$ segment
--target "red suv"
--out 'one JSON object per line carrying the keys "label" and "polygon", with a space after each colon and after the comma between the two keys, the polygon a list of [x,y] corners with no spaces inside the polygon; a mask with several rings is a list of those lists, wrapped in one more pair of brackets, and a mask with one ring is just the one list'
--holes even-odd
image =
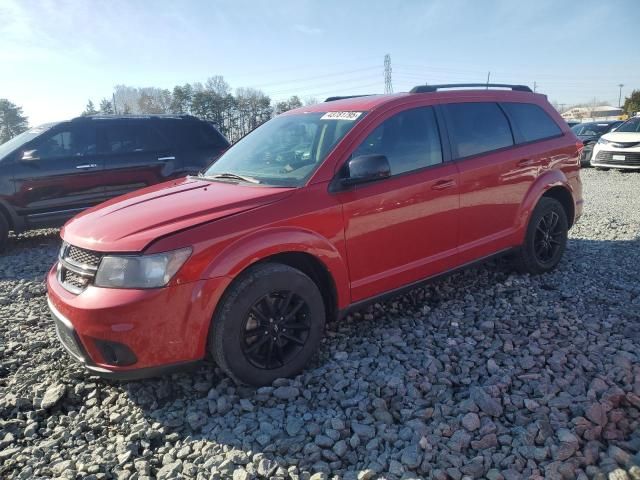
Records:
{"label": "red suv", "polygon": [[416,87],[409,93],[328,99],[325,103],[290,111],[264,124],[228,150],[201,175],[154,186],[111,200],[82,213],[64,225],[59,260],[48,275],[48,299],[59,336],[66,349],[93,372],[124,379],[153,375],[210,357],[238,382],[259,385],[299,373],[319,345],[326,321],[375,299],[498,254],[513,253],[520,270],[535,274],[547,272],[557,266],[565,249],[567,233],[582,212],[579,152],[582,145],[543,95],[532,93],[528,86],[482,85],[482,90],[449,85]]}

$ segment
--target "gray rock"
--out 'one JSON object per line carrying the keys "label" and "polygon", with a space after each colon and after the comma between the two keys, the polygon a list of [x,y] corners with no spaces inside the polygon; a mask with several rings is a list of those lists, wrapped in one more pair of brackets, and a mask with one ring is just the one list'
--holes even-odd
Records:
{"label": "gray rock", "polygon": [[480,409],[484,413],[493,417],[498,417],[502,415],[503,409],[499,401],[493,398],[488,394],[487,394],[483,388],[479,387],[472,387],[470,390],[470,394],[471,398],[476,404]]}
{"label": "gray rock", "polygon": [[46,409],[52,408],[54,406],[63,398],[66,392],[66,386],[63,384],[55,384],[48,387],[42,399],[41,404],[41,408]]}

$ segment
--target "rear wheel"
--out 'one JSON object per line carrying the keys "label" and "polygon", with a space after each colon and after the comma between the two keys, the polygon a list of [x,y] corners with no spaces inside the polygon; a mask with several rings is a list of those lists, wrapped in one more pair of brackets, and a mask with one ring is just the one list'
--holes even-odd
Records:
{"label": "rear wheel", "polygon": [[8,238],[9,226],[7,221],[5,217],[0,212],[0,252],[3,252],[6,248],[8,242]]}
{"label": "rear wheel", "polygon": [[214,316],[209,339],[209,350],[218,366],[238,382],[257,386],[270,384],[277,378],[292,376],[300,372],[318,348],[324,331],[325,309],[321,293],[315,283],[303,272],[283,264],[265,263],[249,269],[236,280],[225,294]]}
{"label": "rear wheel", "polygon": [[560,261],[565,250],[568,234],[568,222],[566,213],[561,203],[553,198],[543,197],[535,208],[528,225],[525,240],[516,255],[516,265],[519,270],[526,273],[539,274],[553,270]]}

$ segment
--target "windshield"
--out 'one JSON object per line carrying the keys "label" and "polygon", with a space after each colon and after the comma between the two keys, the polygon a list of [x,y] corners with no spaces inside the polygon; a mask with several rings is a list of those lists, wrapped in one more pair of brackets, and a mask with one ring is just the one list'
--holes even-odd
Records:
{"label": "windshield", "polygon": [[19,148],[23,145],[41,134],[45,131],[49,129],[54,124],[46,124],[31,129],[24,132],[16,136],[4,143],[0,145],[0,159],[4,158],[7,155]]}
{"label": "windshield", "polygon": [[586,136],[601,135],[607,132],[611,128],[610,124],[586,123],[582,124],[579,124],[571,128],[574,133],[579,136]]}
{"label": "windshield", "polygon": [[633,117],[621,125],[616,129],[616,132],[640,132],[640,117]]}
{"label": "windshield", "polygon": [[273,186],[300,186],[315,172],[333,148],[356,123],[364,116],[364,112],[314,112],[279,116],[269,121],[242,139],[221,156],[205,173],[206,177],[223,176],[218,180],[227,181],[246,181]]}

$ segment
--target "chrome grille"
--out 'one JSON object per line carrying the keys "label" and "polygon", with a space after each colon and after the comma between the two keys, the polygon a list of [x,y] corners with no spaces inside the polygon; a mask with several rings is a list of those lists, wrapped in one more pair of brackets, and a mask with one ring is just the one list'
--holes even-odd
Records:
{"label": "chrome grille", "polygon": [[69,291],[77,294],[81,292],[93,283],[98,267],[102,258],[102,254],[63,243],[59,254],[58,275],[58,279],[63,287]]}
{"label": "chrome grille", "polygon": [[66,259],[78,265],[88,266],[96,268],[99,264],[102,256],[94,252],[76,247],[70,245],[67,250]]}
{"label": "chrome grille", "polygon": [[[625,166],[640,167],[640,153],[634,152],[618,152],[602,151],[598,153],[596,158],[596,162],[601,162],[602,164],[614,166]],[[612,157],[615,155],[624,155],[625,160],[619,160]]]}

